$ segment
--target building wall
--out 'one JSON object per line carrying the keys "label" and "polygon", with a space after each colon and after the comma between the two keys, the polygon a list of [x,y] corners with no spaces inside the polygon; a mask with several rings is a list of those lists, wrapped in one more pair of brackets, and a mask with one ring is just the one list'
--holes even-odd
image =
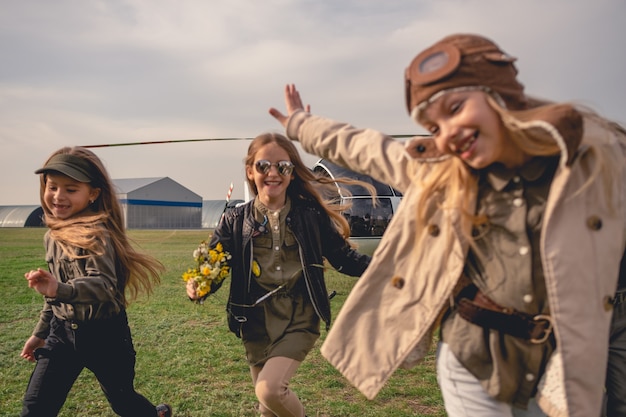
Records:
{"label": "building wall", "polygon": [[202,207],[201,203],[179,203],[152,201],[143,201],[125,200],[122,205],[126,222],[126,227],[130,229],[197,229],[201,228],[202,213]]}
{"label": "building wall", "polygon": [[202,198],[168,177],[160,178],[146,178],[115,180],[118,191],[117,196],[123,208],[127,228],[132,229],[198,229],[202,227]]}

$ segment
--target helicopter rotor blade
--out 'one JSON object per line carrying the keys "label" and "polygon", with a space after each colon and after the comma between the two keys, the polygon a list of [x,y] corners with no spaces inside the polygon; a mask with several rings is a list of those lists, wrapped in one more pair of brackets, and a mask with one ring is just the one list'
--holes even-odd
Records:
{"label": "helicopter rotor blade", "polygon": [[153,141],[131,142],[114,143],[110,144],[83,145],[82,147],[87,148],[93,148],[114,147],[125,146],[148,145],[156,144],[177,143],[193,142],[216,141],[233,141],[246,140],[250,140],[253,138],[240,138],[232,137],[230,138],[209,138],[187,139],[177,139],[173,140]]}
{"label": "helicopter rotor blade", "polygon": [[[254,138],[248,137],[229,137],[225,138],[208,138],[186,139],[180,139],[157,141],[128,142],[107,144],[85,145],[80,146],[86,148],[93,148],[114,147],[125,146],[148,145],[157,144],[178,143],[195,142],[218,141],[230,141],[251,140]],[[414,135],[403,134],[405,135],[391,135],[392,137],[397,138],[408,138],[416,136]]]}

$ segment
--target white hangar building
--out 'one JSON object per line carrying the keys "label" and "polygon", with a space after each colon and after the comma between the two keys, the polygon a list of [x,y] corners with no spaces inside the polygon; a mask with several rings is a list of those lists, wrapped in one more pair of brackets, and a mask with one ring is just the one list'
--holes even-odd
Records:
{"label": "white hangar building", "polygon": [[40,205],[17,205],[15,206],[0,206],[0,227],[39,227],[44,226],[42,218],[43,211]]}
{"label": "white hangar building", "polygon": [[152,178],[122,179],[113,180],[124,215],[127,229],[200,229],[202,222],[202,197],[176,182],[168,177]]}
{"label": "white hangar building", "polygon": [[[203,204],[202,197],[176,182],[168,177],[152,178],[121,179],[113,180],[113,184],[120,202],[128,229],[202,229]],[[43,211],[40,205],[26,206],[0,206],[0,227],[38,227],[43,226],[42,219]]]}

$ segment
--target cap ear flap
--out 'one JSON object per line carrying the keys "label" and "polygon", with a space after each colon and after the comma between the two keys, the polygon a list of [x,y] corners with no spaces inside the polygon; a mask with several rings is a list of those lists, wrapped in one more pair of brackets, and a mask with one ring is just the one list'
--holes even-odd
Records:
{"label": "cap ear flap", "polygon": [[432,137],[426,137],[418,136],[408,140],[405,144],[405,150],[411,159],[417,159],[434,162],[447,159],[451,156],[442,153],[437,150],[435,142]]}

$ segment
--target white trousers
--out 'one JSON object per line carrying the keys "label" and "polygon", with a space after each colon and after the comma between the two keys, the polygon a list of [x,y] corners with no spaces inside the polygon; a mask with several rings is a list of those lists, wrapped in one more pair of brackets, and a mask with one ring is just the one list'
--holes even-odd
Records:
{"label": "white trousers", "polygon": [[528,410],[521,409],[495,399],[487,394],[477,378],[470,373],[457,359],[451,351],[446,343],[440,342],[437,349],[436,365],[438,382],[442,392],[445,408],[449,417],[546,417],[537,404],[534,398],[528,403]]}

